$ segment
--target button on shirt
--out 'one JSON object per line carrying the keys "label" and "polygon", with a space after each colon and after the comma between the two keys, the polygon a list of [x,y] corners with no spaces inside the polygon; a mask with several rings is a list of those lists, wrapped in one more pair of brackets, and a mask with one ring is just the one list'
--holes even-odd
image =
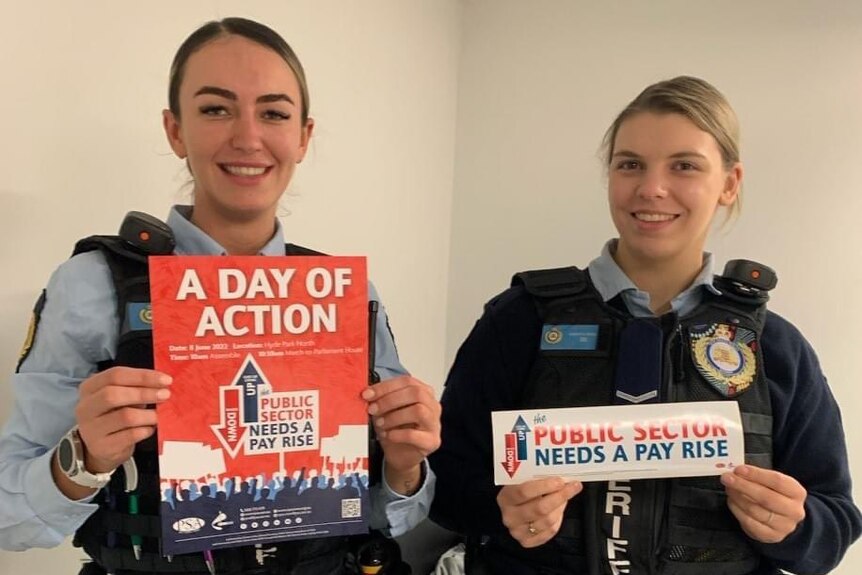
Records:
{"label": "button on shirt", "polygon": [[[98,507],[89,500],[75,501],[66,498],[53,482],[51,471],[51,457],[60,438],[75,425],[74,409],[78,401],[78,385],[96,372],[98,362],[113,359],[119,332],[114,288],[108,266],[101,253],[94,251],[75,256],[58,267],[47,284],[45,304],[30,353],[11,379],[16,403],[0,437],[0,548],[11,550],[56,546],[75,531]],[[373,527],[387,529],[393,537],[408,531],[426,516],[434,492],[434,475],[426,465],[425,482],[416,494],[406,498],[392,491],[384,482],[371,490],[372,507],[371,522]],[[174,253],[182,255],[224,255],[224,248],[189,221],[191,206],[174,206],[167,222],[173,231],[177,245]],[[408,374],[398,358],[383,306],[377,318],[375,368],[382,379]],[[283,228],[277,221],[274,235],[259,253],[264,256],[284,256]],[[380,300],[373,285],[369,284],[369,299]]]}

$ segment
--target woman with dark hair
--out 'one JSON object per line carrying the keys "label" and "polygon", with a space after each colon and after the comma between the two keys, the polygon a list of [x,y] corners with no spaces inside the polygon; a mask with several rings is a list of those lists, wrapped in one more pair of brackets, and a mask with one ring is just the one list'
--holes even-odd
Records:
{"label": "woman with dark hair", "polygon": [[[151,529],[160,498],[157,485],[140,495],[140,509],[131,515],[116,514],[102,489],[114,471],[133,455],[143,473],[154,468],[155,451],[140,448],[152,440],[157,426],[155,410],[144,407],[166,401],[171,395],[171,377],[152,369],[152,339],[145,350],[131,349],[122,335],[126,325],[117,311],[117,290],[105,254],[97,250],[78,254],[57,268],[37,305],[38,333],[31,339],[13,378],[17,401],[0,440],[0,547],[13,550],[59,545],[71,533],[94,561],[83,568],[86,573],[183,572],[349,574],[348,557],[352,542],[340,536],[279,544],[265,553],[253,547],[218,550],[208,565],[199,554],[166,558],[161,556],[157,530]],[[276,32],[259,23],[239,18],[229,18],[201,26],[182,43],[171,66],[168,109],[163,112],[164,129],[173,152],[186,163],[193,178],[193,205],[173,207],[167,221],[176,243],[176,255],[286,255],[283,229],[275,214],[279,201],[306,152],[314,128],[304,71],[294,52]],[[410,376],[400,362],[382,309],[375,327],[376,356],[374,370],[383,380],[364,392],[383,454],[381,483],[371,486],[372,526],[394,536],[409,530],[424,517],[433,494],[433,475],[424,460],[439,444],[439,406],[430,387]],[[71,464],[58,459],[58,444],[72,451]],[[371,285],[369,299],[378,299]]]}

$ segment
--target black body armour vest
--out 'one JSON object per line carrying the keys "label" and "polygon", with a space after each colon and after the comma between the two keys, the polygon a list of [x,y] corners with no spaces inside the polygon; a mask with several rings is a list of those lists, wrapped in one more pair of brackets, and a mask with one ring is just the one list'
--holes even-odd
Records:
{"label": "black body armour vest", "polygon": [[[772,410],[759,344],[765,318],[768,293],[750,294],[738,289],[719,275],[714,282],[723,295],[708,293],[695,311],[682,319],[671,313],[660,318],[634,319],[620,302],[604,302],[585,272],[573,267],[520,273],[513,278],[513,285],[522,285],[533,298],[544,327],[543,338],[550,326],[598,326],[594,350],[539,350],[518,406],[524,409],[621,404],[615,385],[622,363],[633,357],[619,358],[625,330],[635,323],[650,323],[661,341],[661,358],[654,361],[660,377],[658,392],[647,401],[672,402],[728,400],[738,402],[744,430],[746,463],[772,468]],[[550,542],[535,549],[523,549],[512,537],[486,539],[478,552],[489,573],[496,573],[508,557],[517,558],[543,574],[602,575],[748,575],[778,572],[763,564],[727,507],[725,491],[717,476],[653,480],[639,480],[584,483],[584,491],[569,502],[559,533]],[[710,360],[705,357],[705,343],[727,336],[746,357],[748,381],[729,381],[710,372]],[[638,373],[630,364],[623,369]]]}
{"label": "black body armour vest", "polygon": [[[97,565],[86,566],[82,573],[93,574],[187,573],[210,575],[202,553],[185,554],[168,558],[161,556],[159,540],[161,529],[159,518],[160,494],[157,443],[155,435],[135,445],[134,457],[138,470],[138,514],[130,514],[128,497],[124,490],[124,479],[122,467],[113,474],[110,484],[98,493],[93,502],[100,505],[76,533],[73,544],[84,549]],[[369,536],[334,537],[214,550],[215,573],[219,575],[337,575],[361,572],[354,559],[363,546],[373,545],[383,549],[387,558],[386,574],[409,574],[409,567],[401,561],[397,543],[378,534],[369,543]],[[147,256],[117,236],[93,236],[77,242],[73,255],[98,249],[105,256],[111,272],[116,293],[120,332],[115,358],[98,366],[99,371],[118,366],[153,369],[152,329],[140,329],[141,324],[150,322],[139,314],[149,306],[150,296]],[[285,255],[325,255],[299,246],[287,243]],[[380,460],[373,441],[370,453],[372,469],[379,466]],[[132,537],[139,538],[142,543],[140,557],[133,552]]]}

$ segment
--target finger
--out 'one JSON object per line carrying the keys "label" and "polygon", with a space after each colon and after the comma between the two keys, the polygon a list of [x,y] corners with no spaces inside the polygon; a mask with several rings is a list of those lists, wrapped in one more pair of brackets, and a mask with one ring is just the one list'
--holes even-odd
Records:
{"label": "finger", "polygon": [[[782,477],[778,480],[765,474],[752,475],[733,473],[722,474],[721,481],[725,486],[728,495],[737,498],[737,503],[743,506],[742,499],[748,500],[748,504],[755,504],[763,508],[792,517],[797,517],[801,520],[804,513],[802,508],[807,492],[791,477],[775,472],[771,472]],[[783,491],[778,491],[764,484],[749,479],[749,477],[762,480],[766,479],[770,485],[780,485]]]}
{"label": "finger", "polygon": [[125,367],[114,367],[94,375],[83,381],[79,387],[79,394],[84,395],[93,393],[104,387],[111,385],[158,388],[166,387],[172,383],[171,376],[154,370]]}
{"label": "finger", "polygon": [[76,409],[76,413],[79,423],[104,415],[114,410],[130,406],[149,405],[163,402],[170,398],[171,393],[169,387],[131,387],[112,384],[98,389],[94,392],[82,397]]}
{"label": "finger", "polygon": [[558,491],[564,487],[565,483],[563,479],[559,477],[548,477],[527,481],[517,485],[509,485],[500,490],[498,497],[498,501],[502,500],[509,505],[521,505],[540,496]]}
{"label": "finger", "polygon": [[[509,529],[511,534],[523,544],[526,536],[522,530],[523,526],[531,523],[535,530],[544,530],[552,527],[554,534],[562,520],[562,516],[569,500],[582,490],[582,484],[576,481],[565,483],[560,480],[560,489],[533,498],[519,503],[515,503],[522,494],[526,485],[528,490],[535,486],[529,486],[525,483],[519,486],[508,486],[503,488],[498,495],[498,504],[501,509],[503,523]],[[529,533],[530,539],[534,540],[535,533]]]}
{"label": "finger", "polygon": [[84,441],[86,456],[86,466],[88,470],[99,472],[108,472],[116,468],[132,456],[136,444],[152,436],[156,430],[155,426],[148,427],[136,427],[123,430],[105,437],[99,444],[97,449]]}
{"label": "finger", "polygon": [[[525,523],[521,523],[510,530],[514,537],[525,547],[534,547],[542,545],[554,537],[557,533],[561,525],[566,506],[567,498],[561,505],[550,512]],[[560,492],[566,491],[565,487]],[[540,501],[547,498],[539,498]]]}
{"label": "finger", "polygon": [[[744,532],[753,539],[765,543],[777,543],[784,539],[788,532],[780,530],[774,517],[768,524],[769,516],[767,512],[765,519],[762,516],[760,521],[756,516],[749,513],[735,502],[728,500],[728,506],[732,513],[739,523]],[[761,512],[766,511],[761,508]]]}
{"label": "finger", "polygon": [[534,522],[532,526],[533,530],[531,532],[529,523],[523,527],[523,533],[520,538],[516,537],[523,547],[528,548],[538,547],[546,543],[556,535],[559,529],[560,521],[550,522],[543,521],[539,522]]}
{"label": "finger", "polygon": [[157,430],[156,426],[141,426],[139,427],[127,428],[112,434],[108,436],[108,446],[114,446],[116,449],[121,450],[129,448],[133,449],[136,444],[152,435]]}
{"label": "finger", "polygon": [[566,480],[566,483],[563,491],[564,491],[567,500],[571,499],[582,492],[584,487],[582,482],[577,480]]}
{"label": "finger", "polygon": [[397,377],[386,379],[372,385],[363,391],[362,395],[365,399],[369,400],[374,398],[383,396],[395,390],[400,389],[411,384],[413,379],[411,376],[397,376]]}
{"label": "finger", "polygon": [[782,503],[782,507],[773,507],[769,504],[763,505],[754,502],[749,498],[728,488],[728,506],[731,510],[745,532],[752,538],[767,543],[776,543],[782,541],[797,528],[798,524],[805,518],[804,500],[796,501],[776,493],[778,500]]}
{"label": "finger", "polygon": [[559,490],[544,495],[536,499],[535,509],[539,515],[539,518],[546,516],[550,516],[561,513],[571,498],[582,490],[582,483],[575,481],[565,483]]}
{"label": "finger", "polygon": [[104,415],[88,425],[78,427],[84,430],[83,434],[90,430],[100,436],[105,436],[117,433],[123,430],[138,427],[149,427],[157,425],[157,414],[154,409],[150,409],[135,407],[125,407],[123,408],[114,410]]}
{"label": "finger", "polygon": [[769,522],[771,518],[769,510],[748,498],[739,494],[728,495],[728,506],[732,505],[742,513],[755,520],[764,523]]}
{"label": "finger", "polygon": [[510,534],[525,548],[531,548],[539,546],[547,542],[555,533],[545,526],[538,522],[530,522],[520,525],[510,530]]}
{"label": "finger", "polygon": [[500,503],[502,520],[503,524],[508,528],[513,537],[524,539],[534,536],[536,533],[530,532],[529,527],[531,524],[536,532],[540,531],[545,527],[551,524],[551,519],[545,521],[545,514],[540,512],[536,506],[537,498],[523,504],[515,505]]}
{"label": "finger", "polygon": [[391,391],[385,395],[379,395],[369,404],[368,409],[369,414],[374,415],[384,415],[392,411],[405,407],[418,404],[424,405],[437,414],[440,412],[440,405],[433,396],[432,391],[425,387],[413,386],[407,386]]}
{"label": "finger", "polygon": [[375,428],[379,432],[384,432],[391,429],[400,428],[415,428],[420,430],[431,431],[439,430],[440,426],[440,421],[435,412],[422,404],[416,404],[396,410],[395,410],[378,417],[374,417],[373,421]]}
{"label": "finger", "polygon": [[79,424],[79,433],[88,451],[101,458],[105,458],[117,450],[115,435],[124,431],[139,428],[155,428],[157,421],[157,416],[154,410],[135,408],[123,408],[91,421]]}
{"label": "finger", "polygon": [[419,450],[426,456],[439,448],[441,442],[439,433],[425,432],[410,428],[403,428],[401,429],[395,429],[381,433],[381,443],[385,453],[388,444],[409,445]]}
{"label": "finger", "polygon": [[433,396],[433,388],[417,379],[410,376],[398,376],[398,377],[387,379],[366,388],[362,393],[362,397],[368,401],[375,400],[395,392],[408,388],[412,388],[423,389],[429,392]]}
{"label": "finger", "polygon": [[733,473],[733,477],[741,477],[748,482],[759,485],[793,499],[802,499],[808,494],[798,481],[791,477],[778,471],[766,469],[751,465],[742,465],[735,469]]}
{"label": "finger", "polygon": [[[754,520],[767,519],[770,510],[786,507],[782,502],[783,497],[778,494],[773,492],[774,498],[766,498],[763,494],[759,494],[757,500],[744,490],[728,487],[726,491],[728,499],[728,505],[732,504],[743,513]],[[737,480],[736,486],[741,486]]]}
{"label": "finger", "polygon": [[804,503],[796,502],[782,496],[778,496],[776,505],[769,504],[763,505],[740,493],[732,490],[728,490],[728,505],[733,505],[755,521],[765,524],[780,532],[787,534],[793,531],[798,523],[805,518]]}

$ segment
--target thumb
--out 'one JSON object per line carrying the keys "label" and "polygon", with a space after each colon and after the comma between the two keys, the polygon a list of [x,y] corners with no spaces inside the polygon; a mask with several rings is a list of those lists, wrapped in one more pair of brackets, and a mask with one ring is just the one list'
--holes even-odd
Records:
{"label": "thumb", "polygon": [[583,484],[581,481],[574,480],[567,482],[564,488],[564,492],[567,500],[569,500],[578,494],[582,492],[583,488]]}

